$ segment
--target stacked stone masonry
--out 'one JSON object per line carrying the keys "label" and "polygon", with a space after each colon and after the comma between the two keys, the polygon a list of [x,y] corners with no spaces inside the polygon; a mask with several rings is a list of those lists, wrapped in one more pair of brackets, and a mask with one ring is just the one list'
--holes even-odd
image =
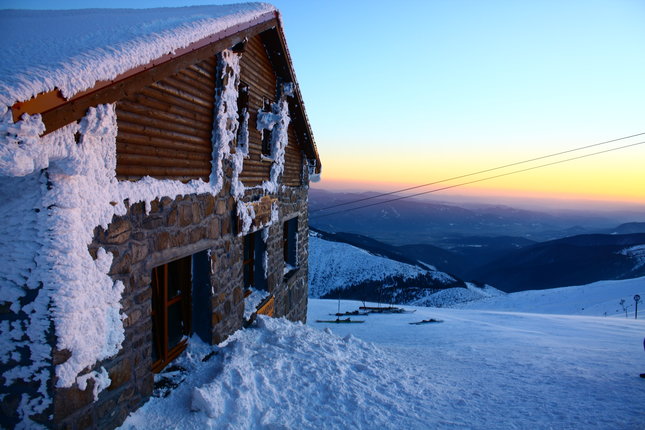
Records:
{"label": "stacked stone masonry", "polygon": [[[99,394],[98,400],[93,401],[92,386],[81,392],[75,384],[72,388],[54,389],[54,421],[59,428],[70,429],[115,427],[122,423],[129,413],[139,407],[151,396],[153,388],[152,357],[151,274],[154,267],[206,250],[210,251],[212,297],[211,302],[211,342],[216,345],[243,326],[244,305],[243,262],[243,236],[235,231],[235,203],[231,195],[228,181],[217,196],[205,194],[153,200],[150,212],[146,213],[144,203],[138,203],[130,206],[126,215],[114,218],[106,230],[96,227],[94,240],[88,250],[94,257],[100,247],[114,255],[110,275],[115,280],[121,280],[125,286],[122,302],[124,316],[125,338],[122,349],[115,357],[96,364],[89,372],[104,367],[109,373],[111,385]],[[307,296],[307,260],[308,252],[307,197],[308,187],[283,187],[276,195],[280,219],[265,227],[269,231],[266,241],[268,256],[267,279],[268,292],[275,296],[275,316],[304,322],[306,318]],[[285,278],[283,250],[283,221],[298,217],[298,269]],[[260,191],[249,190],[244,201],[256,201],[264,194]],[[55,351],[56,363],[64,362],[67,357],[66,351]]]}

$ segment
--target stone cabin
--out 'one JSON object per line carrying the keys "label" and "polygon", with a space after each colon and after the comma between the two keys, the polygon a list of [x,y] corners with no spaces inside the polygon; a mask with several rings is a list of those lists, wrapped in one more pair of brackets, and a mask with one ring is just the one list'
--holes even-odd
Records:
{"label": "stone cabin", "polygon": [[305,322],[307,305],[308,183],[322,168],[288,52],[278,11],[266,3],[143,10],[1,11],[7,34],[22,27],[34,32],[9,40],[10,63],[0,83],[0,195],[2,199],[0,294],[0,407],[2,428],[114,428],[151,396],[154,376],[183,352],[193,335],[215,345],[240,328],[254,312]]}

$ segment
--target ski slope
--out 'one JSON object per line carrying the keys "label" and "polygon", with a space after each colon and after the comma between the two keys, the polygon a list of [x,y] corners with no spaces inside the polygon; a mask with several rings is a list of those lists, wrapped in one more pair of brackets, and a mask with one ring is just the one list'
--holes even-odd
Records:
{"label": "ski slope", "polygon": [[[339,302],[311,299],[307,325],[261,317],[256,327],[239,331],[218,347],[207,346],[193,337],[189,351],[178,363],[188,369],[185,381],[166,398],[154,398],[127,419],[122,429],[337,429],[342,428],[383,429],[642,429],[645,422],[645,380],[637,375],[645,371],[643,344],[645,319],[535,313],[492,310],[419,308],[413,313],[397,315],[368,315],[363,324],[321,324],[316,319],[330,319]],[[553,296],[584,306],[592,291],[614,285],[597,283],[584,290],[578,288],[552,290]],[[422,325],[408,323],[430,318],[442,319],[443,323]],[[341,302],[341,310],[355,310],[359,302]],[[494,300],[513,300],[513,293]],[[212,350],[218,353],[210,359],[202,361]],[[616,288],[614,300],[624,291]]]}
{"label": "ski slope", "polygon": [[639,314],[645,320],[645,277],[631,279],[610,281],[601,281],[586,285],[540,290],[523,291],[505,295],[491,297],[456,305],[454,306],[470,309],[544,313],[553,314],[625,317],[625,311],[620,304],[620,300],[625,300],[624,306],[627,310],[627,316],[634,318],[635,305],[633,297],[638,294],[642,297],[643,302],[639,304]]}

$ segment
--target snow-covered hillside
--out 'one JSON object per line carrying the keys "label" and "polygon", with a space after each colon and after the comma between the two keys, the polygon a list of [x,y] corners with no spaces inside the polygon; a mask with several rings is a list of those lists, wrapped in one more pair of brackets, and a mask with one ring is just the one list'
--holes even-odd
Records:
{"label": "snow-covered hillside", "polygon": [[630,257],[633,261],[635,265],[633,270],[636,270],[644,266],[645,266],[645,245],[639,245],[628,248],[621,251],[620,254]]}
{"label": "snow-covered hillside", "polygon": [[[644,417],[645,381],[637,376],[645,370],[643,342],[645,319],[509,312],[487,310],[419,308],[410,314],[365,316],[362,324],[317,324],[316,319],[328,319],[337,308],[337,301],[311,299],[307,325],[261,317],[255,327],[239,331],[218,347],[209,347],[192,338],[190,351],[177,363],[189,370],[184,382],[166,398],[154,398],[126,420],[122,429],[332,429],[345,428],[368,429],[509,429],[643,429]],[[606,294],[607,302],[616,303],[628,290],[611,282],[592,286],[553,290],[552,301],[561,303],[561,310],[597,306],[596,292],[615,289],[615,295]],[[431,318],[442,319],[443,323],[416,325],[408,323]],[[506,299],[512,302],[517,293],[498,297],[498,309]],[[355,310],[359,302],[342,302],[343,310]],[[533,307],[535,312],[549,311],[547,304]],[[645,284],[638,292],[645,297]]]}
{"label": "snow-covered hillside", "polygon": [[375,280],[383,280],[395,278],[403,280],[407,280],[427,276],[435,283],[445,287],[458,281],[447,274],[439,271],[403,263],[384,257],[372,254],[364,250],[345,243],[328,241],[320,238],[313,234],[309,239],[309,295],[316,298],[321,297],[330,292],[337,289],[347,289],[366,281]]}
{"label": "snow-covered hillside", "polygon": [[438,307],[454,307],[463,304],[473,302],[477,302],[483,299],[494,297],[503,297],[507,294],[488,285],[482,288],[478,287],[471,283],[467,282],[465,288],[450,288],[436,292],[418,296],[418,298],[406,304],[415,306]]}
{"label": "snow-covered hillside", "polygon": [[[529,312],[553,314],[600,316],[625,316],[625,309],[620,304],[620,300],[626,300],[624,304],[629,316],[633,318],[635,309],[633,297],[638,294],[645,300],[645,277],[614,281],[603,281],[585,285],[543,290],[535,290],[518,292],[496,297],[492,297],[455,305],[457,307],[470,309],[521,312]],[[640,303],[639,310],[645,320],[645,303]]]}

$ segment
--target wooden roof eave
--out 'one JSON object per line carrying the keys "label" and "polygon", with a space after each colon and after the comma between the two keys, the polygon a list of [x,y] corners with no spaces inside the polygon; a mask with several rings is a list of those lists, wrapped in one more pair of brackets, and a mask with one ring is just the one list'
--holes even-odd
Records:
{"label": "wooden roof eave", "polygon": [[277,10],[265,13],[251,21],[233,26],[189,45],[170,54],[165,55],[146,64],[130,70],[109,81],[99,81],[91,88],[66,99],[59,89],[39,94],[28,101],[15,103],[11,108],[14,122],[18,121],[23,114],[40,114],[46,129],[45,134],[50,133],[70,123],[82,119],[88,108],[102,104],[115,102],[133,92],[176,73],[186,67],[234,46],[243,41],[279,25]]}
{"label": "wooden roof eave", "polygon": [[295,84],[295,91],[293,99],[290,102],[290,110],[293,116],[292,120],[301,139],[303,144],[305,154],[309,160],[315,160],[315,173],[320,174],[322,166],[304,104],[291,59],[282,27],[281,21],[278,13],[278,25],[270,31],[265,32],[262,34],[265,45],[278,45],[274,47],[283,55],[277,56],[269,56],[277,73],[284,79]]}

